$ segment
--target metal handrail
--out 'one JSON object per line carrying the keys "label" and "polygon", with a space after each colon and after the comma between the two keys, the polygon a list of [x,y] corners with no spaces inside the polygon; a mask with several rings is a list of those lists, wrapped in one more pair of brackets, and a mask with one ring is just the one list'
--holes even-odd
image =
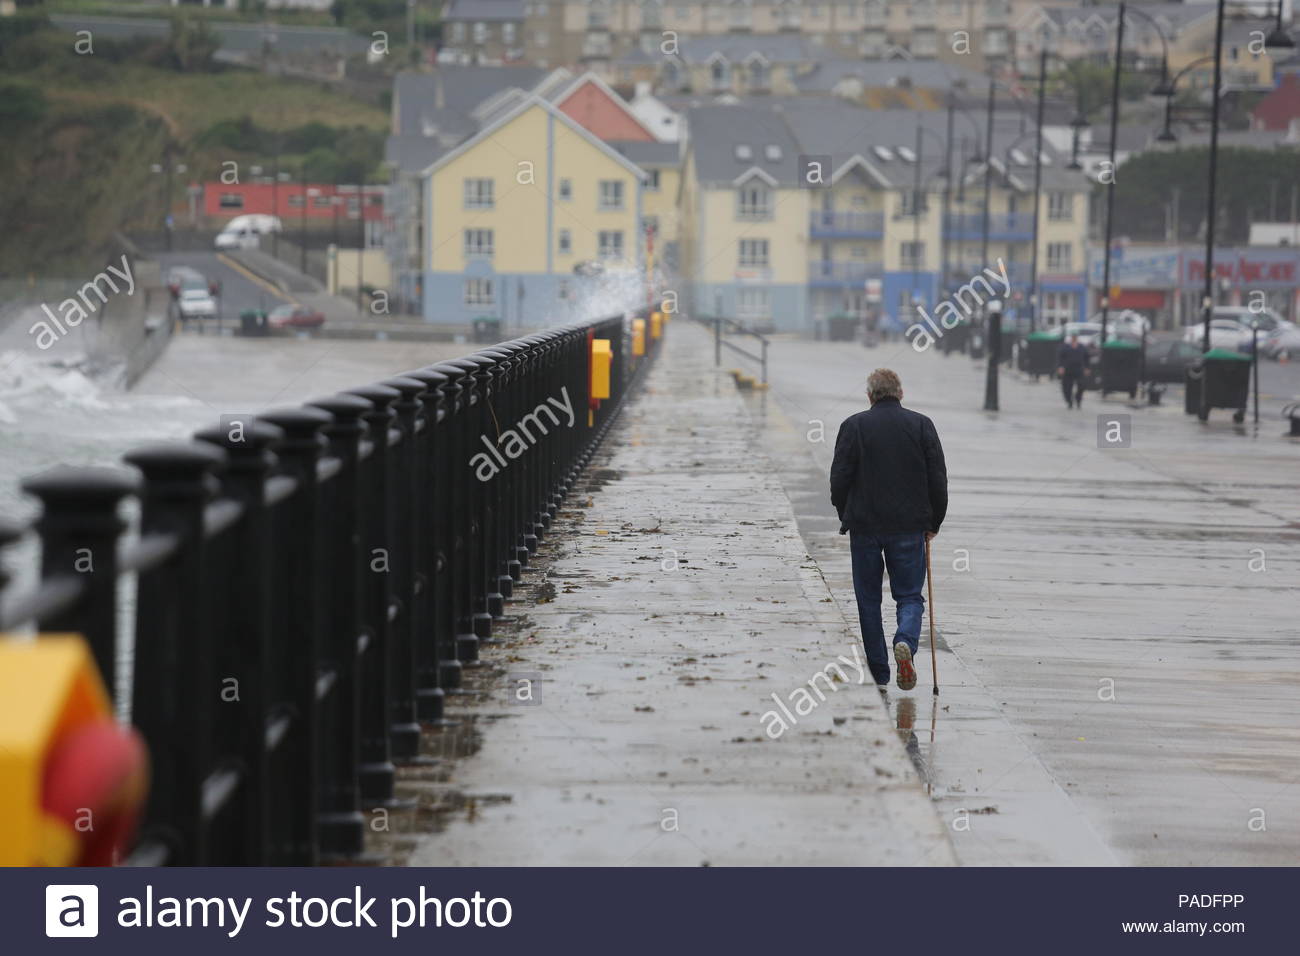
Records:
{"label": "metal handrail", "polygon": [[[768,367],[767,356],[770,340],[762,334],[749,328],[739,321],[724,317],[700,317],[699,321],[713,326],[715,343],[715,367],[721,367],[721,349],[725,347],[746,358],[759,363],[761,372],[761,384],[766,385],[768,381]],[[754,354],[724,339],[722,334],[724,323],[734,333],[752,336],[761,342],[761,354]]]}
{"label": "metal handrail", "polygon": [[[42,580],[16,594],[0,580],[0,626],[34,623],[38,631],[83,634],[109,689],[125,647],[132,646],[131,719],[152,753],[151,790],[131,865],[301,865],[361,858],[366,832],[361,810],[392,801],[396,764],[419,758],[421,723],[442,721],[446,692],[460,686],[463,666],[476,661],[559,507],[662,343],[656,335],[636,355],[629,316],[616,316],[542,331],[304,406],[266,412],[246,423],[237,438],[221,427],[199,431],[188,444],[150,446],[125,457],[139,475],[103,469],[56,469],[23,483],[41,502]],[[520,422],[563,394],[581,413],[529,432],[534,442],[513,459],[489,455],[495,422]],[[610,398],[589,399],[593,337],[610,341]],[[122,502],[139,499],[139,536],[123,544]],[[119,592],[133,585],[133,634],[122,631]],[[0,526],[0,548],[19,541],[22,528]],[[93,556],[95,574],[77,573],[84,555]]]}

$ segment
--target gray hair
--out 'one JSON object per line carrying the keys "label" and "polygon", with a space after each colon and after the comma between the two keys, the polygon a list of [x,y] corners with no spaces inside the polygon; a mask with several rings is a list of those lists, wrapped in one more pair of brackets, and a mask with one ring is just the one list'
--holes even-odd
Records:
{"label": "gray hair", "polygon": [[884,368],[879,368],[871,373],[867,381],[867,393],[870,400],[876,402],[885,398],[902,398],[902,386],[899,377],[894,371]]}

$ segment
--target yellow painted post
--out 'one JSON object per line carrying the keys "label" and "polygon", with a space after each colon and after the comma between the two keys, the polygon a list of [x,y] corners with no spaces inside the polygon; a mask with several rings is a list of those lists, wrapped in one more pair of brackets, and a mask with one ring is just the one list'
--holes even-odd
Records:
{"label": "yellow painted post", "polygon": [[660,338],[662,334],[662,329],[663,317],[662,313],[655,311],[650,315],[651,331],[651,337],[656,340]]}
{"label": "yellow painted post", "polygon": [[644,356],[646,351],[646,321],[641,318],[634,318],[632,324],[632,355],[636,357]]}
{"label": "yellow painted post", "polygon": [[606,399],[610,398],[611,380],[612,348],[610,339],[593,339],[591,347],[591,399]]}
{"label": "yellow painted post", "polygon": [[109,826],[114,815],[124,811],[132,815],[144,796],[147,759],[134,733],[113,723],[108,697],[88,646],[79,635],[46,635],[35,641],[24,641],[0,635],[0,865],[64,866],[80,864],[85,833],[77,828],[80,818],[67,816],[93,811],[96,830]]}

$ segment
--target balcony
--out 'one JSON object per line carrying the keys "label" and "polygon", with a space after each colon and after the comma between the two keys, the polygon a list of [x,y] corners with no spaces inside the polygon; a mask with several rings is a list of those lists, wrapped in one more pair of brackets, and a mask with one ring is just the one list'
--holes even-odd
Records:
{"label": "balcony", "polygon": [[811,260],[808,267],[808,284],[813,287],[838,287],[846,285],[861,285],[866,279],[883,277],[884,269],[882,262],[876,262],[852,260],[843,261]]}
{"label": "balcony", "polygon": [[[983,266],[972,262],[965,264],[949,263],[947,287],[956,288],[968,283],[977,275],[982,276],[991,284],[998,295],[1002,295],[1001,272],[998,266],[996,256],[990,256],[994,260],[986,265],[994,274],[995,278],[990,279]],[[1013,293],[1018,289],[1023,291],[1033,284],[1030,263],[1008,262],[1004,261],[1007,280],[1011,284]]]}
{"label": "balcony", "polygon": [[884,217],[883,212],[866,212],[858,213],[821,211],[812,213],[810,219],[810,237],[814,239],[832,239],[837,238],[860,239],[878,239],[883,237]]}
{"label": "balcony", "polygon": [[[989,238],[996,240],[1031,240],[1033,235],[1033,215],[1027,211],[1014,213],[992,213],[989,217]],[[968,240],[982,238],[983,232],[983,216],[980,212],[972,214],[951,214],[947,217],[945,231],[949,238]]]}

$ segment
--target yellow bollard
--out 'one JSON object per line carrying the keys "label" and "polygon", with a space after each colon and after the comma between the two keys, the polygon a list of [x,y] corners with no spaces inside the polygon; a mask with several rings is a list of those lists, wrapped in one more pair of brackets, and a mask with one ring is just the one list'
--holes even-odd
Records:
{"label": "yellow bollard", "polygon": [[663,313],[656,311],[650,315],[651,331],[651,337],[656,340],[660,338],[662,334]]}
{"label": "yellow bollard", "polygon": [[611,340],[606,339],[593,339],[591,345],[591,374],[590,378],[591,386],[590,399],[606,399],[610,398],[612,354]]}
{"label": "yellow bollard", "polygon": [[135,731],[114,724],[107,695],[89,649],[79,635],[47,635],[34,642],[0,637],[0,865],[36,866],[108,865],[130,837],[147,788],[147,756]]}
{"label": "yellow bollard", "polygon": [[646,351],[646,320],[639,318],[634,318],[632,324],[632,356],[644,356]]}

